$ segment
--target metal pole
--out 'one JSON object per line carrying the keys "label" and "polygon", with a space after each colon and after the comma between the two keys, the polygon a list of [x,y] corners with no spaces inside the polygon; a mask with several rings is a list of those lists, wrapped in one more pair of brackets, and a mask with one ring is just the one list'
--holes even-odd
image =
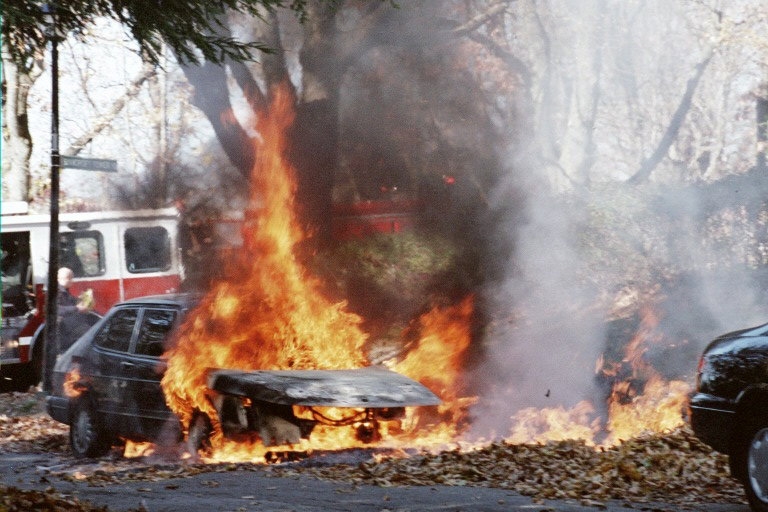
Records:
{"label": "metal pole", "polygon": [[58,90],[58,38],[55,9],[54,5],[48,4],[48,13],[50,15],[52,48],[51,53],[52,96],[51,121],[51,150],[50,207],[49,258],[46,303],[45,313],[46,321],[44,331],[44,341],[43,390],[49,394],[52,390],[52,371],[59,351],[57,331],[57,304],[58,286],[57,275],[59,263],[59,175],[61,160],[59,152],[59,113]]}

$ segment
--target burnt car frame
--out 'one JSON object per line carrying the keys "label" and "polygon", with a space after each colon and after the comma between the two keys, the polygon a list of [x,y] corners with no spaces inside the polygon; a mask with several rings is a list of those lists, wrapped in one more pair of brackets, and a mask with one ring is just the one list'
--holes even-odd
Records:
{"label": "burnt car frame", "polygon": [[[216,423],[225,437],[238,440],[244,437],[260,440],[265,446],[294,444],[309,436],[317,424],[352,427],[362,442],[378,441],[380,422],[400,419],[406,406],[431,406],[440,404],[440,399],[420,383],[384,368],[372,367],[344,370],[268,370],[208,369],[206,395],[217,414],[214,419],[199,411],[190,411],[191,423],[184,426],[167,405],[160,382],[168,365],[163,353],[185,315],[197,303],[194,295],[176,294],[133,299],[116,305],[99,321],[58,358],[51,377],[53,390],[46,400],[47,411],[52,418],[70,426],[70,443],[73,454],[79,458],[101,456],[122,440],[151,441],[166,444],[181,443],[186,438],[187,449],[193,453],[205,447]],[[341,418],[324,416],[322,412],[327,407],[340,408],[348,413]],[[310,412],[310,417],[296,416],[297,407]]]}
{"label": "burnt car frame", "polygon": [[768,323],[759,326],[723,334],[712,341],[704,350],[698,366],[696,389],[690,400],[690,419],[692,429],[699,438],[717,451],[728,455],[731,474],[743,484],[751,508],[757,512],[768,512]]}

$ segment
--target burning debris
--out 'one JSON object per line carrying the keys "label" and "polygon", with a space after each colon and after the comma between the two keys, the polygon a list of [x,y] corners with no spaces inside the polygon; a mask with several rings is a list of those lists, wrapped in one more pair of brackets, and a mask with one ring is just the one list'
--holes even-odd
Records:
{"label": "burning debris", "polygon": [[[302,439],[308,440],[316,426],[341,427],[354,427],[356,439],[364,444],[380,440],[382,424],[404,417],[404,406],[432,406],[440,404],[440,399],[422,385],[404,376],[380,367],[369,367],[352,370],[260,370],[252,371],[230,370],[210,370],[208,376],[209,400],[216,408],[216,416],[220,421],[222,433],[228,438],[237,438],[240,443],[251,433],[257,433],[259,442],[266,447],[278,445],[298,446]],[[193,419],[189,437],[193,452],[206,433],[196,430],[201,427],[209,431],[211,426]]]}

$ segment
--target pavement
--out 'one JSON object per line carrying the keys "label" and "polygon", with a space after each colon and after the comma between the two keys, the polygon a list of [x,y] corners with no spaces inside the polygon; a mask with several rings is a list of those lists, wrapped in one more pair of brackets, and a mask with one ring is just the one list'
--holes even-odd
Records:
{"label": "pavement", "polygon": [[73,465],[70,459],[42,454],[26,454],[0,453],[0,484],[26,489],[43,490],[53,488],[63,494],[89,501],[94,505],[107,506],[110,511],[177,512],[281,512],[348,511],[352,512],[501,511],[624,512],[635,510],[658,512],[683,510],[714,512],[750,512],[747,505],[699,504],[686,507],[660,503],[628,503],[624,501],[585,503],[562,501],[534,502],[529,498],[509,490],[486,488],[433,485],[421,487],[381,487],[340,482],[322,481],[306,475],[276,476],[265,468],[199,474],[174,478],[159,478],[154,481],[130,481],[117,484],[99,483],[97,478],[72,479],[73,476],[98,477],[101,466],[97,463]]}

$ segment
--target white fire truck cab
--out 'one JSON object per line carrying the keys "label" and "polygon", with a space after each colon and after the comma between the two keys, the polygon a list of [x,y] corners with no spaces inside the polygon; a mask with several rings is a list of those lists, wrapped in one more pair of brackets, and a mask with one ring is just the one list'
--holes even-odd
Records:
{"label": "white fire truck cab", "polygon": [[[175,292],[179,290],[183,276],[178,243],[179,212],[174,208],[155,210],[115,211],[65,213],[59,214],[59,267],[71,268],[75,276],[69,290],[75,297],[91,289],[94,299],[94,312],[104,314],[114,303],[135,297]],[[2,239],[2,345],[0,349],[0,389],[15,389],[24,390],[40,382],[43,356],[43,330],[50,241],[50,215],[29,214],[26,203],[3,202],[0,232]]]}

